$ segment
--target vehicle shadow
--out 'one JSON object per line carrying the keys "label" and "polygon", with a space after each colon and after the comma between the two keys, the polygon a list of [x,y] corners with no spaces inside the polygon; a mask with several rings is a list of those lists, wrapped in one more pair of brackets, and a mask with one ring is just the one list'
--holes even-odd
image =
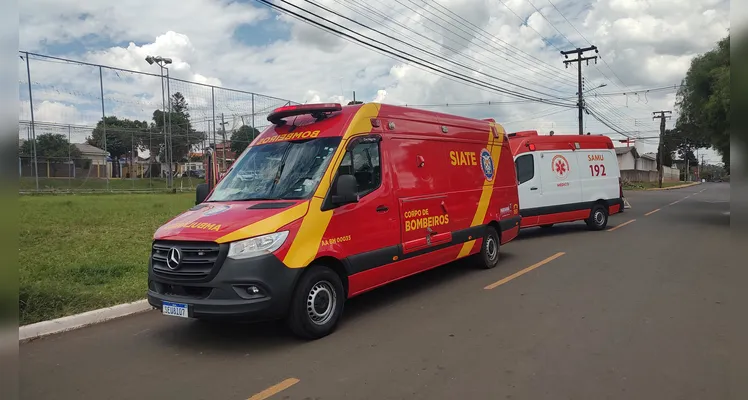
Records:
{"label": "vehicle shadow", "polygon": [[565,223],[554,225],[548,228],[534,227],[520,230],[518,237],[513,240],[517,241],[531,240],[546,237],[552,237],[562,235],[578,234],[587,232],[591,232],[583,222],[572,222],[570,223]]}
{"label": "vehicle shadow", "polygon": [[[167,346],[189,349],[190,352],[200,351],[213,352],[217,351],[241,354],[271,352],[309,343],[292,335],[282,321],[276,321],[256,323],[247,323],[232,321],[196,321],[180,321],[166,325],[154,332],[152,336]],[[409,277],[386,285],[355,297],[346,302],[341,328],[333,335],[342,333],[344,325],[353,324],[391,306],[396,306],[409,298],[431,291],[435,292],[481,271],[472,259],[463,259]],[[509,263],[515,256],[505,251],[501,256],[501,263]]]}

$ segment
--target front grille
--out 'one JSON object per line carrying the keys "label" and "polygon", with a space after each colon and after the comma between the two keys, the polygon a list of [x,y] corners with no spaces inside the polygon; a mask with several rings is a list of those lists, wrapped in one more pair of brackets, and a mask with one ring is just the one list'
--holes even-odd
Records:
{"label": "front grille", "polygon": [[[201,281],[206,280],[217,267],[221,258],[221,248],[219,244],[211,242],[188,242],[166,241],[157,241],[152,245],[151,262],[151,267],[154,275],[172,280],[185,281]],[[170,268],[167,264],[167,259],[169,252],[172,248],[177,248],[181,252],[182,260],[178,267],[174,269]]]}

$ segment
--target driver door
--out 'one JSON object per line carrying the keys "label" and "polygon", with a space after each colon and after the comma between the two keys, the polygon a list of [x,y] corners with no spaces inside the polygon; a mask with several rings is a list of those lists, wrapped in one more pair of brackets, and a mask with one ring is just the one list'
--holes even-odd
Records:
{"label": "driver door", "polygon": [[377,135],[359,136],[353,140],[348,147],[332,184],[331,193],[336,193],[337,178],[342,174],[349,174],[356,177],[358,202],[344,205],[335,208],[328,231],[334,236],[343,238],[339,250],[349,262],[349,274],[353,275],[377,268],[393,261],[392,257],[398,254],[399,235],[398,210],[392,191],[392,172],[386,160],[386,148],[391,144],[391,140]]}

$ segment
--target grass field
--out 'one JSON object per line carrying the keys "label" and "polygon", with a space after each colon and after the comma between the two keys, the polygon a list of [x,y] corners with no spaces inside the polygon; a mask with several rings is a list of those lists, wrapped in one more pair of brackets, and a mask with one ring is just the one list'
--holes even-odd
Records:
{"label": "grass field", "polygon": [[[628,184],[624,184],[623,189],[626,190],[645,190],[659,187],[659,182],[633,182]],[[675,181],[677,182],[663,182],[663,188],[681,185],[689,183],[690,182],[681,182]]]}
{"label": "grass field", "polygon": [[120,194],[20,196],[19,309],[20,324],[27,324],[144,298],[147,290],[147,266],[152,236],[157,228],[172,217],[194,205],[194,193],[165,194]]}
{"label": "grass field", "polygon": [[[39,191],[122,191],[126,190],[145,191],[149,190],[154,191],[167,190],[167,183],[165,178],[123,179],[109,179],[91,178],[39,178]],[[180,177],[174,179],[174,188],[178,189],[182,188],[191,189],[204,182],[204,180],[192,177]],[[19,179],[19,187],[21,191],[36,191],[36,179],[32,177],[24,177]]]}

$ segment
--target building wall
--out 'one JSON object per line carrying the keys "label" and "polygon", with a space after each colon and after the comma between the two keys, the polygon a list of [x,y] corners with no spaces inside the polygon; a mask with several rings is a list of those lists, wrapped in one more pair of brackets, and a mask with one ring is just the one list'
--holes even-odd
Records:
{"label": "building wall", "polygon": [[[626,170],[621,170],[621,177],[624,182],[658,182],[659,178],[658,171]],[[664,167],[663,172],[663,182],[674,182],[680,180],[680,171],[676,168]]]}
{"label": "building wall", "polygon": [[617,156],[620,171],[627,170],[635,170],[635,160],[632,153],[629,153],[618,155]]}
{"label": "building wall", "polygon": [[639,158],[637,161],[636,169],[642,171],[657,171],[657,164],[656,160],[651,160],[644,158]]}

